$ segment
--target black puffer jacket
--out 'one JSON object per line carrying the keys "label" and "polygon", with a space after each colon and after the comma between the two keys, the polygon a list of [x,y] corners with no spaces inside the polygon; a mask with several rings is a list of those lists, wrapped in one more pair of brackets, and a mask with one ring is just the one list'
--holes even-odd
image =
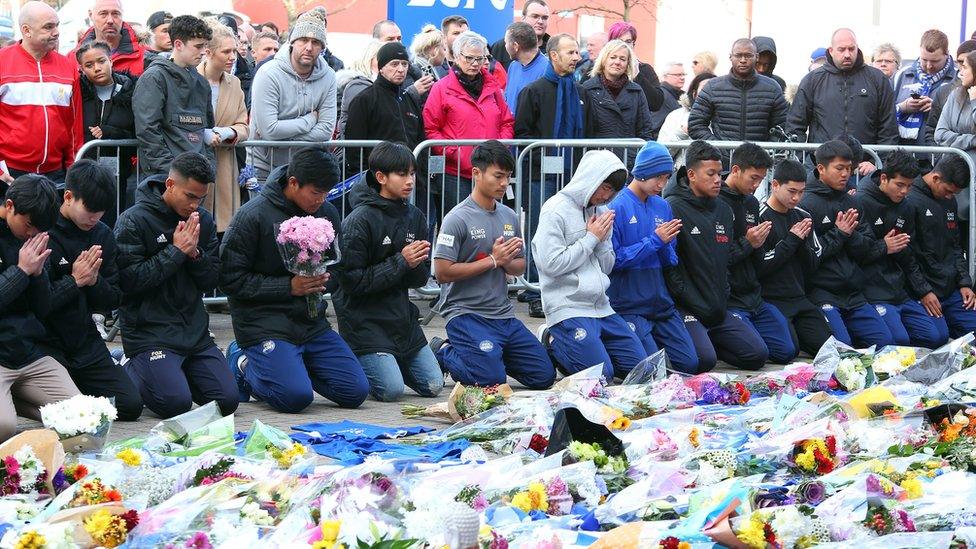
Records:
{"label": "black puffer jacket", "polygon": [[401,252],[405,245],[426,238],[427,220],[418,208],[404,201],[389,200],[379,195],[377,183],[369,171],[363,183],[358,183],[358,202],[344,221],[340,245],[342,260],[338,274],[339,286],[335,301],[340,334],[357,355],[385,352],[392,354],[400,360],[407,359],[423,347],[427,342],[418,320],[420,311],[409,299],[408,289],[422,287],[429,279],[431,263],[429,259],[411,270]]}
{"label": "black puffer jacket", "polygon": [[[815,234],[820,245],[818,267],[815,273],[808,277],[808,298],[817,305],[830,304],[843,309],[855,308],[866,303],[863,291],[866,280],[859,263],[871,263],[886,253],[886,244],[874,239],[854,198],[846,192],[832,189],[812,175],[807,183],[806,190],[799,206],[811,216]],[[835,226],[837,214],[852,208],[860,211],[859,225],[850,235],[846,235]]]}
{"label": "black puffer jacket", "polygon": [[82,94],[83,108],[84,140],[87,142],[95,139],[89,128],[97,126],[102,130],[102,139],[130,139],[135,137],[135,124],[132,106],[132,97],[136,81],[127,75],[115,72],[113,76],[116,87],[108,101],[102,101],[98,96],[96,87],[82,74],[80,78],[80,86]]}
{"label": "black puffer jacket", "polygon": [[[869,283],[865,285],[864,293],[867,300],[872,303],[883,303],[899,304],[911,299],[918,299],[927,292],[926,284],[912,251],[912,246],[917,246],[917,242],[912,242],[909,247],[896,254],[885,254],[873,262],[864,265],[863,269]],[[859,221],[869,227],[876,240],[883,241],[886,235],[891,231],[908,234],[914,239],[915,235],[915,227],[914,208],[906,198],[899,203],[892,202],[879,187],[880,172],[876,171],[871,178],[863,178],[859,184],[856,198],[865,218]]]}
{"label": "black puffer jacket", "polygon": [[732,234],[732,244],[729,254],[729,280],[730,288],[729,307],[752,312],[757,311],[762,302],[760,285],[757,270],[763,256],[763,248],[753,248],[746,237],[746,232],[759,223],[759,203],[753,194],[743,195],[723,183],[718,199],[730,207],[733,213]]}
{"label": "black puffer jacket", "polygon": [[721,200],[697,197],[689,188],[686,168],[682,167],[677,174],[678,183],[666,199],[671,206],[674,219],[682,219],[682,227],[678,235],[677,251],[679,259],[678,266],[666,270],[665,277],[669,291],[679,309],[683,312],[694,315],[701,323],[708,327],[721,323],[725,317],[730,290],[728,275],[729,255],[731,251],[733,217],[731,209]]}
{"label": "black puffer jacket", "polygon": [[[110,228],[100,222],[90,231],[83,231],[69,219],[59,215],[56,226],[49,231],[49,246],[52,252],[47,265],[52,287],[51,312],[44,320],[47,333],[41,348],[49,349],[67,368],[82,368],[110,360],[109,352],[92,319],[92,314],[98,312],[108,315],[120,305],[122,299],[116,258],[118,249]],[[74,262],[83,251],[90,249],[94,245],[101,245],[103,261],[96,284],[79,288],[71,275]]]}
{"label": "black puffer jacket", "polygon": [[770,128],[784,124],[789,106],[785,100],[782,90],[774,80],[754,72],[752,76],[743,79],[731,74],[709,79],[701,90],[690,110],[688,121],[688,132],[692,139],[719,140],[768,141]]}
{"label": "black puffer jacket", "polygon": [[130,357],[145,351],[166,349],[184,356],[199,353],[214,344],[209,332],[209,317],[204,307],[202,295],[216,287],[220,270],[215,222],[211,214],[202,208],[198,208],[200,231],[198,247],[201,252],[197,259],[191,259],[172,244],[175,228],[182,218],[163,202],[166,176],[149,177],[138,186],[135,205],[122,213],[115,227],[118,255],[119,279],[124,298],[120,309],[123,325],[122,336],[124,353]]}
{"label": "black puffer jacket", "polygon": [[[331,328],[322,311],[316,319],[308,319],[307,298],[292,296],[291,291],[291,280],[293,276],[286,268],[277,244],[275,226],[292,217],[310,215],[285,197],[283,188],[286,182],[287,163],[272,172],[260,196],[247,202],[233,217],[221,243],[220,252],[221,261],[220,288],[228,297],[235,337],[242,348],[254,345],[266,340],[279,339],[300,346]],[[335,207],[326,200],[313,216],[329,219],[339,239],[340,217]]]}
{"label": "black puffer jacket", "polygon": [[580,92],[584,105],[584,138],[640,138],[646,140],[652,140],[651,116],[642,88],[634,82],[629,81],[616,98],[606,89],[599,76],[595,76],[580,85]]}
{"label": "black puffer jacket", "polygon": [[36,276],[29,276],[17,266],[19,259],[19,252],[24,242],[16,238],[10,230],[5,220],[0,219],[0,366],[10,369],[19,369],[44,356],[37,344],[43,338],[45,330],[40,318],[46,316],[50,310],[51,290],[47,273],[43,272]]}
{"label": "black puffer jacket", "polygon": [[851,70],[843,71],[836,66],[829,54],[825,64],[804,76],[800,83],[787,117],[787,133],[797,135],[803,140],[813,143],[821,143],[845,134],[855,136],[862,144],[880,144],[897,145],[899,136],[895,114],[895,98],[890,80],[879,70],[864,63],[863,53],[859,50],[855,63]]}
{"label": "black puffer jacket", "polygon": [[912,248],[928,287],[923,286],[920,291],[924,293],[933,292],[940,299],[946,299],[954,292],[964,287],[972,287],[973,283],[968,270],[967,262],[960,244],[960,230],[964,230],[958,218],[956,199],[943,200],[935,198],[928,186],[920,175],[914,182],[906,201],[912,206],[915,219],[915,232]]}

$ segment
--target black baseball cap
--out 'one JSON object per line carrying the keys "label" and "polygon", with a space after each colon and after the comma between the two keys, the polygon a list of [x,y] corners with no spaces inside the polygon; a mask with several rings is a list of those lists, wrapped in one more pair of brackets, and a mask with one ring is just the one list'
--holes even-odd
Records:
{"label": "black baseball cap", "polygon": [[157,11],[150,15],[147,22],[147,26],[150,30],[154,30],[157,27],[164,24],[169,23],[174,19],[171,13],[164,11]]}

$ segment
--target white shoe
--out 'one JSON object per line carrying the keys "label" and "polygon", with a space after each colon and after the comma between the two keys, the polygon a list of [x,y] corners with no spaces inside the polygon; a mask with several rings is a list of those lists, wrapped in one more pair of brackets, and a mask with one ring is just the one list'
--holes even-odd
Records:
{"label": "white shoe", "polygon": [[538,328],[536,334],[537,339],[545,346],[547,342],[542,340],[547,332],[548,328],[547,324],[543,322]]}
{"label": "white shoe", "polygon": [[107,336],[107,332],[105,326],[105,316],[99,313],[95,313],[91,315],[96,327],[102,339],[105,339]]}

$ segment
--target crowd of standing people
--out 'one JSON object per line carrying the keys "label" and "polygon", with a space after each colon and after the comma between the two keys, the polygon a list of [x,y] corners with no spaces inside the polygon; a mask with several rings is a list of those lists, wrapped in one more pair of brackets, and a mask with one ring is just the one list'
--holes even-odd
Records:
{"label": "crowd of standing people", "polygon": [[[976,302],[963,245],[970,171],[966,161],[948,154],[933,163],[899,149],[878,168],[861,145],[949,145],[976,157],[976,40],[963,41],[952,56],[946,34],[934,29],[921,35],[918,59],[903,67],[897,48],[880,45],[868,63],[851,29],[839,29],[809,58],[809,73],[794,87],[776,75],[776,44],[770,37],[739,38],[730,46],[730,73],[718,75],[716,54],[702,51],[691,60],[693,79],[677,60],[655,68],[635,55],[638,27],[622,21],[580,43],[573,35],[548,33],[550,10],[545,0],[525,0],[520,17],[492,44],[458,15],[426,27],[407,46],[396,21],[379,21],[360,57],[345,63],[328,49],[326,11],[318,7],[299,16],[284,39],[272,23],[254,27],[230,15],[202,18],[154,12],[141,32],[124,19],[119,0],[94,0],[88,28],[70,55],[60,55],[58,14],[43,2],[27,2],[20,12],[21,40],[0,49],[0,325],[0,440],[15,432],[17,412],[35,418],[39,406],[80,392],[114,397],[122,420],[138,419],[144,407],[165,418],[212,400],[227,414],[252,397],[283,412],[299,413],[319,394],[343,407],[358,407],[367,397],[395,401],[408,388],[431,397],[443,390],[445,373],[461,384],[492,385],[512,377],[528,388],[547,388],[563,374],[602,363],[607,379],[623,376],[645,357],[663,347],[675,369],[687,373],[707,372],[720,360],[748,371],[814,353],[830,335],[851,345],[907,344],[931,348],[976,328]],[[510,208],[516,160],[504,139],[639,139],[647,143],[637,154],[595,149],[565,164],[566,185],[528,166],[519,187],[526,220]],[[343,260],[321,276],[291,274],[275,243],[276,226],[295,215],[329,219]],[[410,293],[433,279],[441,286],[434,310],[447,320],[447,339],[426,340]],[[235,338],[226,354],[215,345],[202,295],[217,289],[227,296]],[[525,275],[541,289],[519,295],[546,328],[535,336],[515,316],[507,282]],[[779,139],[822,143],[807,163],[774,159],[755,143]],[[444,173],[430,174],[411,151],[425,140],[481,140],[479,146],[438,145],[430,151],[445,158]],[[124,356],[110,355],[95,320],[118,311]],[[307,296],[332,293],[338,327],[308,310]],[[318,145],[335,139],[383,141],[338,155]],[[84,142],[136,138],[137,147],[95,148],[74,161]],[[326,199],[345,175],[357,174],[338,208]],[[247,141],[308,142],[301,148],[235,145]],[[745,141],[729,154],[709,142]],[[671,152],[658,142],[687,141]]]}

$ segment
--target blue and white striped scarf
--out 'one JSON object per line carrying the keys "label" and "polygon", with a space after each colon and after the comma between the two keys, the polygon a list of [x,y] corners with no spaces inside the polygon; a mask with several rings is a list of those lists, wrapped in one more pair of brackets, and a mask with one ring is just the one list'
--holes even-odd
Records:
{"label": "blue and white striped scarf", "polygon": [[[933,87],[950,71],[955,71],[954,60],[949,56],[944,67],[935,74],[930,75],[922,70],[919,59],[915,60],[911,69],[916,76],[915,92],[922,96],[930,96]],[[923,125],[926,113],[921,112],[909,113],[899,112],[897,117],[900,137],[904,139],[918,139],[919,131]]]}

